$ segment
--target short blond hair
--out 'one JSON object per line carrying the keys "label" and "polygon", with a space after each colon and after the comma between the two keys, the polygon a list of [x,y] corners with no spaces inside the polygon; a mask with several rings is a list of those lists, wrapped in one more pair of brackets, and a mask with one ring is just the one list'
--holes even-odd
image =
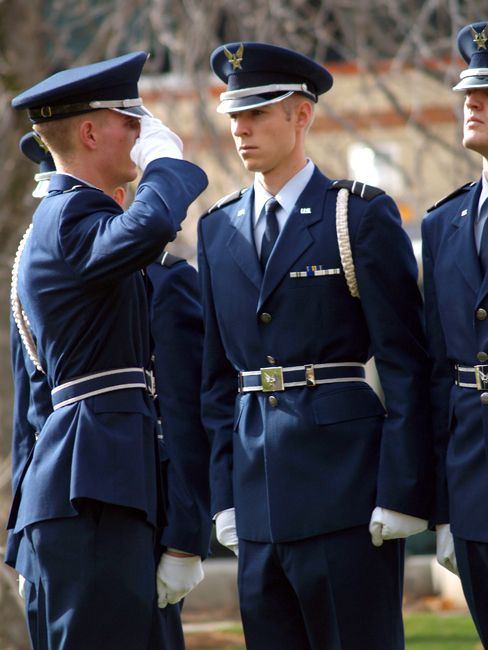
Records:
{"label": "short blond hair", "polygon": [[92,119],[96,120],[99,124],[105,122],[108,116],[107,109],[94,111],[89,114],[91,118],[88,118],[88,113],[83,114],[46,122],[35,124],[34,129],[48,148],[54,158],[65,164],[69,164],[73,159],[76,153],[75,138],[75,131],[80,124],[87,119]]}
{"label": "short blond hair", "polygon": [[289,120],[293,110],[299,103],[303,101],[307,101],[310,105],[312,109],[311,117],[307,125],[305,133],[307,133],[314,119],[315,113],[315,102],[305,95],[300,93],[294,92],[291,96],[284,99],[281,103],[286,114]]}

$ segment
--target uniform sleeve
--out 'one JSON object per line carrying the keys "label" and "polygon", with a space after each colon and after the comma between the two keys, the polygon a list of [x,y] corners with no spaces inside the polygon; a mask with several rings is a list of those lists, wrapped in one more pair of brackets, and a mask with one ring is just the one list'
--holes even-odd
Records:
{"label": "uniform sleeve", "polygon": [[361,220],[354,239],[353,254],[362,306],[370,334],[372,349],[384,394],[387,413],[382,433],[376,505],[413,516],[427,519],[431,510],[433,494],[433,456],[431,442],[431,422],[428,395],[428,363],[422,313],[422,299],[417,282],[418,270],[410,241],[402,228],[399,213],[393,201],[386,195],[381,195],[370,202]]}
{"label": "uniform sleeve", "polygon": [[127,211],[123,213],[112,198],[94,190],[73,191],[63,210],[58,237],[58,244],[66,263],[76,277],[87,283],[108,283],[115,279],[127,276],[139,270],[155,260],[168,242],[174,240],[189,207],[207,185],[207,177],[201,169],[188,162],[165,158],[150,163],[142,177],[133,203]]}
{"label": "uniform sleeve", "polygon": [[233,435],[235,400],[237,392],[237,372],[226,356],[219,329],[212,293],[212,281],[205,251],[205,243],[202,225],[202,220],[199,221],[198,254],[199,274],[201,287],[205,336],[204,343],[201,402],[202,420],[210,440],[211,446],[210,474],[211,496],[211,512],[213,516],[218,512],[234,506],[232,479],[233,463]]}
{"label": "uniform sleeve", "polygon": [[208,556],[211,532],[209,471],[210,445],[201,421],[200,406],[200,393],[202,362],[203,327],[197,271],[185,262],[180,262],[168,269],[155,264],[147,269],[153,283],[152,316],[151,325],[155,348],[155,374],[164,440],[163,444],[167,461],[163,463],[168,502],[167,514],[168,524],[163,531],[162,544],[204,557]]}
{"label": "uniform sleeve", "polygon": [[453,370],[452,363],[447,356],[447,349],[439,312],[434,279],[434,262],[427,230],[427,221],[422,221],[422,247],[423,265],[426,327],[429,351],[432,367],[430,386],[430,398],[432,410],[433,430],[433,445],[435,454],[436,488],[433,512],[431,519],[431,525],[449,523],[449,506],[446,471],[446,455],[449,438],[449,412],[450,394],[453,383]]}
{"label": "uniform sleeve", "polygon": [[36,440],[36,427],[29,422],[28,417],[30,402],[30,390],[29,375],[24,362],[23,344],[15,322],[11,314],[11,329],[10,333],[11,343],[11,357],[14,386],[14,395],[12,441],[12,490],[15,494],[25,465]]}

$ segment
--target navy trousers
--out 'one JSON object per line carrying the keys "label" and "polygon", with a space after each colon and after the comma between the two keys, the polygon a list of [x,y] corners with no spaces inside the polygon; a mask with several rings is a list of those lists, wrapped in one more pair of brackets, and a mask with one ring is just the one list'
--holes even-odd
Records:
{"label": "navy trousers", "polygon": [[468,541],[454,536],[455,553],[463,589],[470,612],[484,648],[488,648],[488,543]]}
{"label": "navy trousers", "polygon": [[26,583],[26,614],[33,647],[37,650],[83,650],[101,648],[105,650],[160,650],[164,647],[160,615],[157,603],[154,552],[155,529],[147,522],[143,513],[135,509],[84,499],[80,501],[79,515],[71,518],[42,521],[27,527],[25,531],[32,555],[34,587]]}
{"label": "navy trousers", "polygon": [[239,557],[238,580],[241,611],[247,650],[402,650],[404,646],[402,606],[404,556],[404,540],[387,541],[380,547],[373,546],[367,524],[294,542],[275,544],[257,543],[239,539]]}

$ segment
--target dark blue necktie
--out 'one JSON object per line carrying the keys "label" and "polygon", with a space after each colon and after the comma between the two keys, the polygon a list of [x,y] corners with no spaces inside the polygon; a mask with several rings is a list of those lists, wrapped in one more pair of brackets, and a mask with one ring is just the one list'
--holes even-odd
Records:
{"label": "dark blue necktie", "polygon": [[280,206],[279,202],[276,199],[272,198],[265,203],[266,221],[266,228],[262,240],[260,260],[263,271],[265,270],[267,263],[279,234],[279,228],[275,212]]}
{"label": "dark blue necktie", "polygon": [[[488,217],[484,223],[481,237],[480,242],[479,254],[480,264],[483,277],[488,269]],[[480,216],[488,207],[486,199],[480,211]]]}

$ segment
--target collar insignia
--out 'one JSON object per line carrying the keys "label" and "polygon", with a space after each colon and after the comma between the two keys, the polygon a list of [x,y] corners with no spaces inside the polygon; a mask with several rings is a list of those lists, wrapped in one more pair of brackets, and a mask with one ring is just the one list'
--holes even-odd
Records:
{"label": "collar insignia", "polygon": [[488,24],[481,33],[477,33],[471,25],[470,30],[473,37],[473,41],[477,46],[477,50],[483,49],[487,50],[486,43],[488,39]]}
{"label": "collar insignia", "polygon": [[243,55],[244,49],[243,45],[241,44],[236,53],[232,54],[228,49],[224,47],[224,52],[227,58],[232,65],[234,72],[238,68],[242,70],[241,63],[243,59]]}
{"label": "collar insignia", "polygon": [[301,214],[311,214],[311,208],[301,208],[300,210]]}

